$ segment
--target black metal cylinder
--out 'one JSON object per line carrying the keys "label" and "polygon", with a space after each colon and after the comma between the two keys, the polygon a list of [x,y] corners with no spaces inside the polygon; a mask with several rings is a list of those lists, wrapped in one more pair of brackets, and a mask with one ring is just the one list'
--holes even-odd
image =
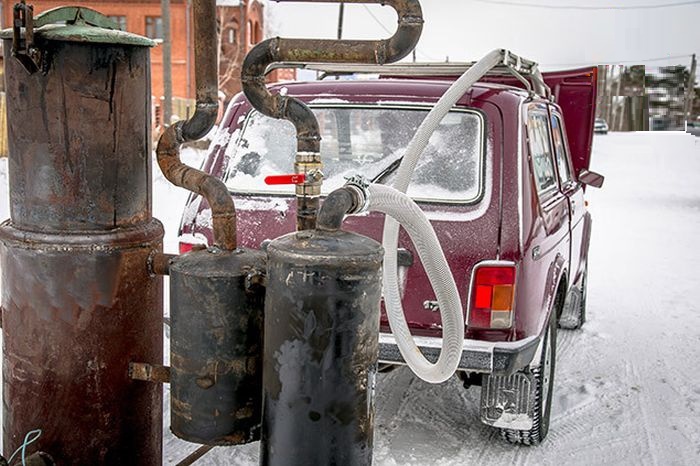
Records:
{"label": "black metal cylinder", "polygon": [[259,439],[261,419],[262,352],[263,310],[265,294],[261,281],[265,258],[263,252],[241,249],[230,251],[211,248],[206,250],[192,252],[175,258],[170,266],[171,358],[171,430],[178,437],[193,442],[211,445],[231,445],[247,443]]}
{"label": "black metal cylinder", "polygon": [[366,237],[342,231],[326,232],[306,230],[279,238],[268,245],[268,285],[265,308],[265,328],[263,392],[263,428],[261,448],[261,465],[370,465],[372,458],[373,420],[374,413],[373,396],[377,366],[381,287],[381,269],[383,250],[380,244]]}

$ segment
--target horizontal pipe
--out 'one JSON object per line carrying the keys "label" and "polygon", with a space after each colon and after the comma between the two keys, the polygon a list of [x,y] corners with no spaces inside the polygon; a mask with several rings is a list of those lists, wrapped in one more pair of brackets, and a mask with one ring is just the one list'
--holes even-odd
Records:
{"label": "horizontal pipe", "polygon": [[218,111],[218,70],[216,6],[215,0],[194,0],[193,4],[195,36],[194,47],[195,52],[196,110],[190,119],[178,122],[167,128],[159,140],[156,153],[159,166],[167,179],[174,184],[204,197],[212,210],[213,231],[214,245],[225,250],[235,250],[237,246],[236,237],[236,213],[234,204],[227,187],[221,180],[185,164],[180,160],[180,148],[183,143],[199,139],[206,135],[215,124]]}
{"label": "horizontal pipe", "polygon": [[171,261],[178,255],[156,252],[151,255],[149,262],[150,272],[156,275],[169,275],[169,272]]}
{"label": "horizontal pipe", "polygon": [[[270,65],[276,62],[307,62],[358,63],[385,64],[400,60],[411,52],[417,43],[422,31],[423,23],[422,11],[418,0],[300,0],[311,3],[347,3],[388,5],[395,9],[398,15],[398,27],[394,35],[385,40],[340,40],[271,38],[256,45],[247,55],[243,63],[241,78],[243,91],[253,107],[269,117],[287,120],[294,124],[297,134],[297,154],[294,171],[300,175],[320,171],[322,164],[320,153],[320,133],[318,123],[313,113],[303,102],[285,95],[270,93],[265,84],[265,72]],[[307,177],[306,181],[296,187],[298,207],[297,226],[299,230],[315,228],[322,178]]]}

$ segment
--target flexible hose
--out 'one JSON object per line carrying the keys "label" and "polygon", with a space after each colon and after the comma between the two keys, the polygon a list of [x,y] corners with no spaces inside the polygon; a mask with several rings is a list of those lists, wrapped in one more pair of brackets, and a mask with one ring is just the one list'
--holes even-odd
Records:
{"label": "flexible hose", "polygon": [[[439,383],[449,378],[455,373],[460,361],[464,339],[464,316],[461,303],[454,279],[445,259],[444,254],[430,223],[417,205],[411,201],[415,208],[411,207],[403,198],[372,185],[369,189],[379,195],[379,199],[370,198],[370,204],[382,212],[375,204],[381,204],[383,208],[392,208],[392,213],[385,212],[392,217],[386,217],[383,234],[384,258],[384,296],[389,322],[400,352],[408,365],[421,379],[434,383]],[[417,221],[416,219],[424,220],[432,233],[431,247],[420,256],[427,274],[436,293],[443,326],[443,345],[438,362],[432,365],[421,353],[410,334],[403,309],[399,287],[397,257],[398,240],[400,223],[405,227],[418,249],[419,245],[404,221]],[[489,53],[454,82],[424,119],[410,143],[399,167],[393,187],[401,193],[406,193],[419,158],[427,145],[431,136],[445,116],[474,83],[503,59],[503,52],[499,48]],[[421,235],[428,235],[425,227],[421,227]],[[402,206],[396,212],[393,204]],[[407,212],[400,212],[402,207]],[[407,213],[410,206],[411,214]]]}
{"label": "flexible hose", "polygon": [[[415,246],[437,298],[443,325],[443,349],[440,354],[438,361],[434,364],[426,360],[416,345],[411,334],[401,309],[387,307],[387,312],[401,316],[393,316],[392,330],[405,361],[418,377],[430,383],[440,383],[450,378],[454,373],[461,358],[464,333],[464,321],[460,299],[454,279],[433,227],[418,205],[407,195],[387,186],[374,184],[369,186],[369,210],[385,213],[387,221],[391,218],[405,228]],[[400,302],[401,298],[397,280],[384,268],[384,294],[385,302]]]}

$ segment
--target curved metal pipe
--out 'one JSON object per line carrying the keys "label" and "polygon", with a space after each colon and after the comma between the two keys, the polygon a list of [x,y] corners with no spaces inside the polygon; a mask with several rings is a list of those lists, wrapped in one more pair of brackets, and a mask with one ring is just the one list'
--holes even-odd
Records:
{"label": "curved metal pipe", "polygon": [[319,211],[317,226],[317,230],[332,231],[337,231],[339,230],[346,215],[353,210],[357,203],[354,196],[354,192],[346,187],[341,187],[331,192],[326,198]]}
{"label": "curved metal pipe", "polygon": [[297,230],[315,229],[322,183],[320,149],[320,133],[318,123],[312,111],[301,101],[281,94],[271,94],[265,84],[265,71],[274,62],[311,62],[387,64],[400,60],[411,52],[417,43],[422,31],[423,23],[422,11],[418,0],[283,0],[319,3],[338,3],[379,4],[391,6],[398,13],[398,29],[389,39],[372,41],[364,40],[287,39],[274,38],[261,42],[250,51],[244,60],[241,77],[243,91],[253,107],[268,116],[292,122],[297,130],[297,155],[295,163],[295,173],[306,175],[306,182],[297,185]]}
{"label": "curved metal pipe", "polygon": [[212,211],[214,245],[225,250],[235,250],[237,246],[236,237],[236,212],[232,198],[226,186],[221,180],[185,164],[180,159],[180,148],[183,143],[199,139],[208,133],[215,123],[218,111],[218,57],[216,47],[217,42],[216,5],[215,0],[194,0],[193,5],[195,38],[194,47],[195,51],[196,111],[189,120],[180,121],[168,127],[159,140],[156,153],[159,166],[167,179],[174,184],[205,197]]}

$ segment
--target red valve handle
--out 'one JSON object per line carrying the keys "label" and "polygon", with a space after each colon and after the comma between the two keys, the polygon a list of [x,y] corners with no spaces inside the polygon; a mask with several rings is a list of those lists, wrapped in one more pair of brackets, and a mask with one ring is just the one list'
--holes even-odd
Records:
{"label": "red valve handle", "polygon": [[305,174],[291,174],[287,175],[275,175],[267,176],[264,180],[266,185],[275,185],[298,184],[303,184],[305,181]]}

